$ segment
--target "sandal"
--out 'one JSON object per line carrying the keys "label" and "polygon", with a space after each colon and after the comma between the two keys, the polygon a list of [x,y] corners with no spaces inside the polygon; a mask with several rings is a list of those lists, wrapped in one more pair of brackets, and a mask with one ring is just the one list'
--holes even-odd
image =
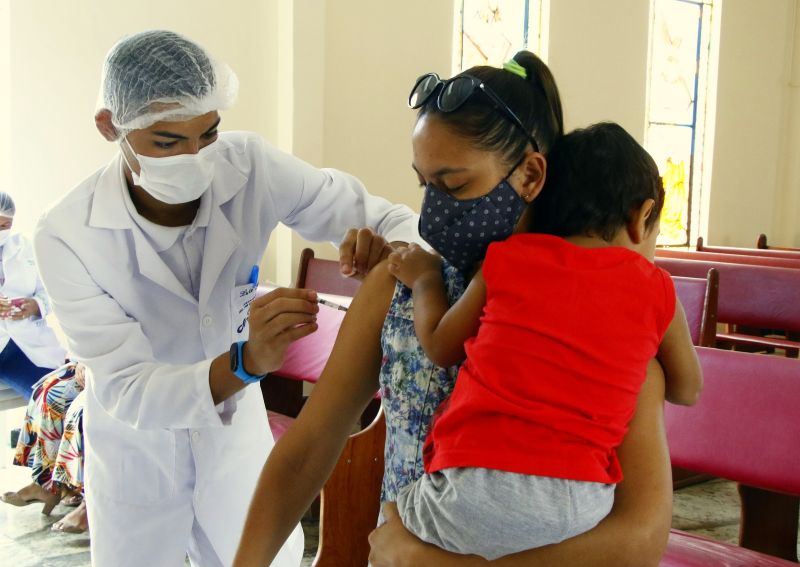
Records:
{"label": "sandal", "polygon": [[20,496],[19,492],[7,492],[0,496],[0,501],[1,501],[14,506],[21,507],[39,502],[44,503],[42,514],[49,515],[61,499],[61,494],[56,494],[46,493],[46,495],[33,497],[26,499]]}

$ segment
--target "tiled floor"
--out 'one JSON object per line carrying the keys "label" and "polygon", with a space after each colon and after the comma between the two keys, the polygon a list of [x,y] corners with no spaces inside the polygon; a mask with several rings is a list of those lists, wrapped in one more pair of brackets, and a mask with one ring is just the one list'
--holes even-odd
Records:
{"label": "tiled floor", "polygon": [[[50,525],[65,515],[70,509],[64,506],[58,506],[51,517],[41,515],[41,505],[33,505],[21,508],[0,504],[0,564],[4,567],[89,567],[89,539],[87,535],[75,535],[50,533]],[[680,490],[675,496],[673,526],[680,529],[729,542],[736,543],[738,536],[738,495],[734,484],[726,481],[716,480]],[[15,489],[29,481],[28,470],[17,467],[0,469],[0,492]],[[306,552],[302,566],[310,566],[315,553],[318,531],[314,522],[308,521],[303,523],[306,536]]]}

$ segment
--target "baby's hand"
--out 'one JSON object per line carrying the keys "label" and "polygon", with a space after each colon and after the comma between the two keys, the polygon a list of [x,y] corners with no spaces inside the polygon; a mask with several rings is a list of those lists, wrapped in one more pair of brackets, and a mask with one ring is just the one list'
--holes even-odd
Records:
{"label": "baby's hand", "polygon": [[418,245],[413,243],[406,247],[397,249],[388,256],[388,269],[391,274],[408,287],[413,287],[414,283],[424,274],[432,272],[438,272],[441,268],[441,258],[437,255],[426,251]]}

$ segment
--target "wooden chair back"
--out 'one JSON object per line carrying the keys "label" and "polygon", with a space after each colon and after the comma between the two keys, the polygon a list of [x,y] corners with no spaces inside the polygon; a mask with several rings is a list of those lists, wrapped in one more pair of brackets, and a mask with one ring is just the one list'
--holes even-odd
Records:
{"label": "wooden chair back", "polygon": [[307,288],[316,290],[317,292],[343,296],[354,297],[361,284],[361,280],[342,276],[338,261],[315,258],[313,249],[307,248],[302,251],[295,284],[296,288]]}
{"label": "wooden chair back", "polygon": [[719,284],[719,274],[716,269],[712,268],[708,271],[706,279],[678,276],[672,276],[677,296],[685,311],[693,344],[697,346],[713,347],[716,343],[716,332]]}
{"label": "wooden chair back", "polygon": [[372,423],[365,429],[351,436],[347,442],[333,473],[324,486],[321,497],[319,545],[313,567],[367,567],[369,552],[368,534],[377,526],[384,465],[385,421],[382,408]]}

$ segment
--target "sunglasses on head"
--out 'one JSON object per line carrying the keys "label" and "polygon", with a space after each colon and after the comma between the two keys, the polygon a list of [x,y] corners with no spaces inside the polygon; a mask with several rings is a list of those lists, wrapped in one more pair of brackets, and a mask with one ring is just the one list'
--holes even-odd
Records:
{"label": "sunglasses on head", "polygon": [[504,101],[481,80],[469,75],[460,75],[444,81],[435,73],[428,73],[418,78],[409,96],[408,104],[410,108],[417,109],[422,106],[438,91],[436,102],[437,108],[442,112],[447,113],[455,111],[463,105],[476,90],[485,94],[493,103],[495,107],[504,113],[511,121],[530,141],[535,151],[539,151],[538,144],[519,118]]}

